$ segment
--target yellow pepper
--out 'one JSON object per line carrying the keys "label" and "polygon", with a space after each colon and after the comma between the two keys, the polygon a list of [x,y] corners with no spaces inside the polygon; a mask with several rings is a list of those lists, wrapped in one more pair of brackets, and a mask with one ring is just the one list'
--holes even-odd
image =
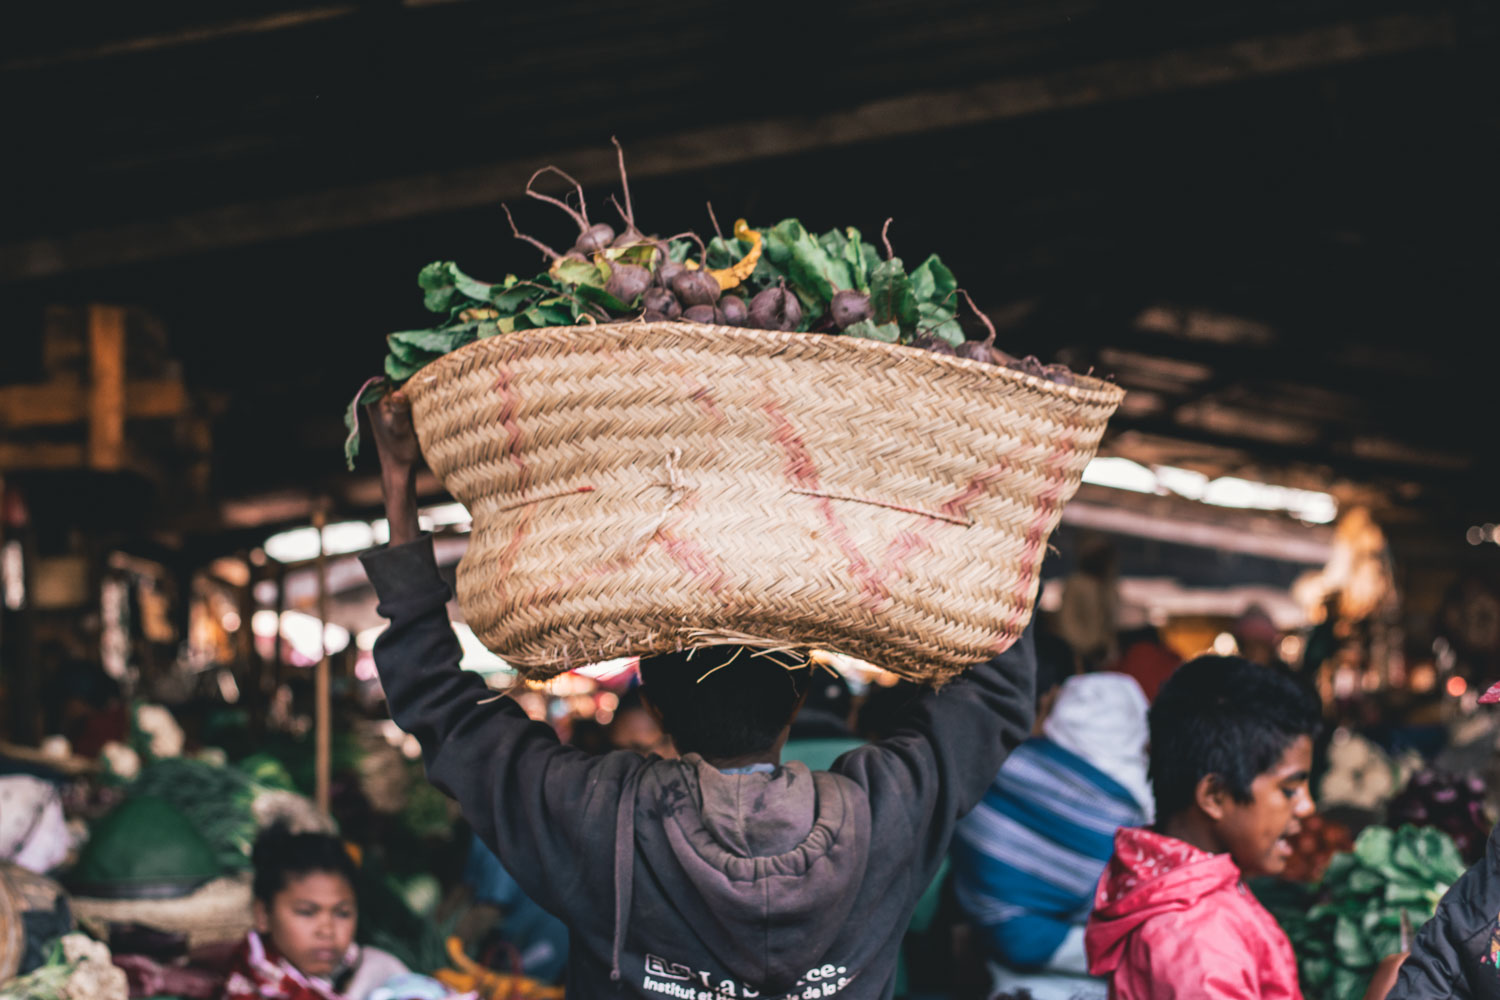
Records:
{"label": "yellow pepper", "polygon": [[[745,219],[738,219],[735,224],[733,234],[737,239],[750,242],[751,248],[742,259],[728,268],[711,270],[707,273],[714,277],[722,291],[738,286],[753,273],[762,252],[763,240],[760,232],[749,228]],[[699,265],[690,260],[685,263],[687,270],[697,270]]]}

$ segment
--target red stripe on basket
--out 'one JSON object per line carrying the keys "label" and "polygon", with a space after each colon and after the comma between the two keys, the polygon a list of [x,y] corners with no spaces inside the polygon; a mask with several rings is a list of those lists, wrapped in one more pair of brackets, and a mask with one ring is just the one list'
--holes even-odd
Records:
{"label": "red stripe on basket", "polygon": [[968,507],[976,500],[988,492],[994,483],[1013,468],[1012,462],[1006,461],[991,466],[972,477],[967,485],[952,498],[939,508],[943,513],[956,518],[968,518]]}
{"label": "red stripe on basket", "polygon": [[723,590],[726,580],[722,570],[714,566],[711,559],[697,543],[677,535],[674,530],[681,521],[679,517],[677,524],[666,526],[659,530],[654,540],[660,543],[667,554],[689,574],[707,587],[711,593],[717,595]]}
{"label": "red stripe on basket", "polygon": [[[1044,537],[1055,505],[1066,488],[1066,477],[1063,472],[1071,454],[1074,434],[1070,429],[1059,438],[1046,464],[1053,474],[1051,484],[1042,492],[1027,534],[1022,556],[1022,566],[1031,566],[1045,541]],[[992,642],[992,647],[997,654],[1009,648],[1016,639],[1026,605],[1037,580],[1023,572],[1012,595],[1012,611],[1003,629]]]}
{"label": "red stripe on basket", "polygon": [[508,579],[536,508],[532,505],[524,508],[519,515],[519,519],[506,546],[501,550],[496,559],[497,595],[503,601],[506,592]]}
{"label": "red stripe on basket", "polygon": [[931,540],[927,531],[917,529],[898,532],[888,547],[883,557],[879,572],[882,587],[888,595],[889,582],[900,577],[904,573],[906,560],[916,553],[925,551],[931,548]]}
{"label": "red stripe on basket", "polygon": [[530,483],[530,471],[526,464],[523,450],[525,442],[524,430],[514,418],[518,408],[518,397],[512,387],[512,371],[503,365],[499,367],[499,374],[492,390],[501,394],[501,409],[499,417],[507,436],[505,448],[506,454],[517,469],[517,492],[525,493]]}
{"label": "red stripe on basket", "polygon": [[821,488],[818,472],[804,441],[774,401],[768,401],[762,406],[772,422],[774,440],[784,448],[787,454],[786,475],[796,486],[814,490]]}
{"label": "red stripe on basket", "polygon": [[[505,451],[517,470],[517,492],[526,492],[530,477],[523,453],[525,434],[515,418],[519,400],[512,386],[512,371],[500,364],[498,378],[491,389],[501,395],[500,420],[507,436]],[[532,519],[536,507],[527,505],[523,510],[508,542],[497,557],[497,589],[502,600],[506,589],[506,583]]]}
{"label": "red stripe on basket", "polygon": [[[814,497],[817,507],[836,543],[849,561],[850,571],[859,582],[863,595],[862,604],[873,609],[889,597],[889,592],[874,569],[861,553],[827,497],[810,494]],[[821,489],[818,472],[804,441],[773,400],[767,400],[762,406],[771,421],[774,440],[784,448],[787,454],[786,476],[794,485],[813,492]]]}
{"label": "red stripe on basket", "polygon": [[725,420],[724,414],[717,404],[708,388],[700,383],[693,383],[694,387],[690,393],[690,398],[701,406],[714,422],[715,427],[722,425]]}
{"label": "red stripe on basket", "polygon": [[618,557],[582,571],[577,572],[564,579],[546,584],[523,596],[517,603],[524,607],[550,602],[567,594],[580,585],[592,579],[615,572],[626,570],[638,560],[638,555]]}
{"label": "red stripe on basket", "polygon": [[[883,588],[888,588],[891,581],[900,577],[904,571],[906,560],[916,553],[930,549],[932,533],[942,530],[941,523],[934,523],[931,517],[923,514],[924,520],[914,528],[897,534],[888,547],[882,559],[877,575]],[[937,509],[941,516],[966,526],[970,524],[968,510],[970,505],[989,490],[1013,466],[1009,461],[994,465],[973,476],[963,489]],[[922,514],[921,510],[911,510],[912,513]]]}

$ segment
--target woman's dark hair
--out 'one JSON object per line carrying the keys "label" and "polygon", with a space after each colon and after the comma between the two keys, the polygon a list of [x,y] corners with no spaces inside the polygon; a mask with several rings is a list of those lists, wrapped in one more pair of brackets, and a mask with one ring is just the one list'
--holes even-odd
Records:
{"label": "woman's dark hair", "polygon": [[255,898],[269,907],[277,894],[285,888],[290,880],[315,873],[329,873],[343,876],[353,890],[357,883],[357,871],[354,861],[339,838],[323,833],[293,833],[284,824],[278,823],[261,832],[255,842],[252,855],[254,871],[253,890]]}
{"label": "woman's dark hair", "polygon": [[761,652],[742,646],[714,646],[641,659],[640,670],[643,693],[661,713],[661,726],[672,738],[679,753],[695,752],[709,759],[727,759],[768,750],[791,719],[809,682],[810,668],[789,653]]}
{"label": "woman's dark hair", "polygon": [[1217,775],[1230,795],[1239,802],[1251,801],[1251,785],[1257,776],[1270,770],[1300,735],[1315,739],[1322,725],[1321,704],[1313,689],[1286,669],[1259,665],[1241,657],[1201,656],[1181,666],[1163,685],[1150,710],[1150,775],[1160,819],[1172,817],[1193,803],[1198,782],[1207,775]]}

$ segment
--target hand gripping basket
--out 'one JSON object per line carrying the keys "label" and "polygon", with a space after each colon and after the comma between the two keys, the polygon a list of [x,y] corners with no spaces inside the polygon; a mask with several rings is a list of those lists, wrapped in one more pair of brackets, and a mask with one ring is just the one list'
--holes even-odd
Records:
{"label": "hand gripping basket", "polygon": [[405,386],[427,463],[473,516],[473,535],[458,572],[458,598],[477,637],[532,680],[599,660],[731,641],[770,647],[823,648],[875,663],[912,679],[938,683],[1010,646],[1029,621],[1047,543],[1124,390],[1086,377],[1067,387],[1004,368],[862,339],[668,322],[535,329],[475,342],[421,369]]}

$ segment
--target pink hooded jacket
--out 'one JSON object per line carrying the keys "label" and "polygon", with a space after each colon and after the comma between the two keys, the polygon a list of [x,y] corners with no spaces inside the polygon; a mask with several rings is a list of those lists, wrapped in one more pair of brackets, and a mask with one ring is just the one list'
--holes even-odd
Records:
{"label": "pink hooded jacket", "polygon": [[1085,940],[1091,974],[1111,978],[1110,1000],[1176,1000],[1189,997],[1216,1000],[1301,1000],[1295,957],[1289,941],[1272,916],[1255,899],[1241,881],[1239,869],[1227,854],[1210,854],[1184,842],[1143,829],[1125,828],[1116,834],[1114,855],[1099,882]]}

